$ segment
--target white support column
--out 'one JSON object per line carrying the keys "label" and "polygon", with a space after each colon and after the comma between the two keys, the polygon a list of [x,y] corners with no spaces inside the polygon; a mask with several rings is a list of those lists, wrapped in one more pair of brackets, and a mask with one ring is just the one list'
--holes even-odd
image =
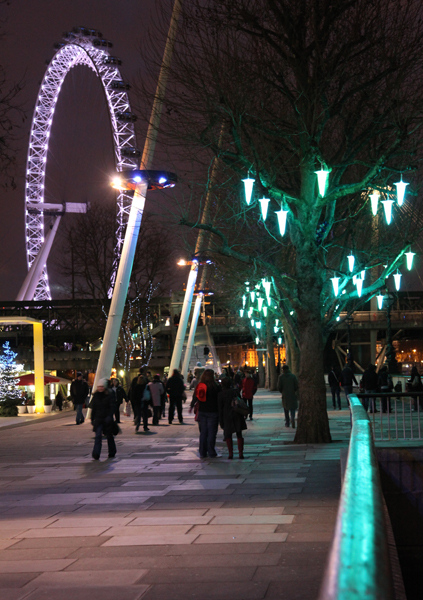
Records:
{"label": "white support column", "polygon": [[[43,270],[45,266],[61,220],[61,214],[55,218],[53,226],[47,234],[46,234],[44,243],[41,248],[29,272],[19,293],[17,300],[26,300],[30,301],[32,300]],[[23,293],[23,298],[20,297],[25,284],[25,282],[29,279],[26,289]]]}
{"label": "white support column", "polygon": [[198,271],[198,263],[193,263],[191,268],[186,288],[182,311],[177,330],[177,333],[170,366],[169,373],[171,374],[175,368],[179,370],[180,366],[181,356],[191,307]]}
{"label": "white support column", "polygon": [[[113,294],[94,383],[93,390],[95,392],[99,378],[109,378],[113,365],[129,284],[138,237],[144,208],[147,189],[147,184],[143,182],[138,184],[134,193],[118,270],[116,277]],[[142,157],[140,168],[147,169],[151,168],[165,93],[171,58],[176,37],[177,27],[182,5],[182,0],[175,0],[161,68]]]}
{"label": "white support column", "polygon": [[192,351],[194,344],[195,337],[198,321],[200,311],[203,298],[204,297],[202,293],[199,293],[196,298],[190,329],[189,336],[184,359],[181,373],[185,381],[187,377]]}

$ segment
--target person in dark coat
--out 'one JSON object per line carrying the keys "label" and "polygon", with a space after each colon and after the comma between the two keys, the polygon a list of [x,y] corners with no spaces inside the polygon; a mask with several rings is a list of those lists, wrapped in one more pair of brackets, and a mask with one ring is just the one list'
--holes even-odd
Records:
{"label": "person in dark coat", "polygon": [[[378,375],[376,372],[376,367],[374,364],[370,364],[363,374],[362,379],[362,383],[366,394],[367,393],[376,393],[378,386]],[[367,412],[369,408],[369,398],[365,396],[362,400],[363,406]],[[373,397],[370,403],[370,412],[377,412],[375,402],[375,398]]]}
{"label": "person in dark coat", "polygon": [[298,401],[297,397],[298,391],[298,381],[295,375],[291,373],[288,365],[284,364],[282,368],[282,373],[278,380],[278,389],[282,396],[282,404],[284,409],[285,419],[285,426],[289,427],[291,421],[292,428],[295,428],[295,413],[298,407]]}
{"label": "person in dark coat", "polygon": [[138,432],[142,418],[143,424],[143,431],[149,431],[148,424],[148,418],[149,402],[143,399],[144,392],[148,382],[145,376],[139,375],[137,382],[133,389],[131,396],[131,404],[132,404],[135,416],[135,420],[136,432]]}
{"label": "person in dark coat", "polygon": [[183,415],[182,411],[183,395],[185,391],[185,387],[180,375],[177,369],[175,369],[171,377],[167,381],[165,388],[166,393],[169,395],[169,405],[168,420],[169,424],[172,424],[174,418],[175,408],[176,407],[179,423],[183,424]]}
{"label": "person in dark coat", "polygon": [[78,425],[84,423],[83,406],[86,400],[89,393],[89,388],[87,382],[83,380],[81,372],[77,372],[77,378],[72,381],[70,392],[71,397],[74,405],[76,409],[76,424]]}
{"label": "person in dark coat", "polygon": [[120,384],[119,378],[112,378],[111,381],[112,390],[114,391],[116,399],[116,410],[115,419],[117,423],[120,423],[120,407],[125,399],[126,402],[128,398],[124,388]]}
{"label": "person in dark coat", "polygon": [[234,412],[232,408],[233,402],[237,396],[237,391],[231,387],[231,379],[227,377],[221,381],[222,388],[218,396],[219,418],[220,427],[223,429],[223,437],[227,445],[229,454],[227,459],[233,459],[233,445],[232,434],[236,433],[238,446],[239,458],[244,460],[244,440],[241,432],[247,429],[245,418],[240,414]]}
{"label": "person in dark coat", "polygon": [[113,458],[116,454],[116,446],[112,431],[115,411],[116,407],[111,393],[107,388],[107,379],[100,379],[97,386],[97,389],[93,396],[90,404],[91,412],[91,419],[95,433],[95,440],[92,455],[93,459],[99,460],[101,452],[103,432],[107,438],[108,448],[108,454],[109,458]]}
{"label": "person in dark coat", "polygon": [[338,409],[341,410],[340,389],[340,375],[338,371],[334,365],[332,365],[331,369],[328,375],[328,381],[329,385],[332,395],[333,409],[336,409],[336,401],[337,399]]}
{"label": "person in dark coat", "polygon": [[60,388],[55,398],[56,405],[60,412],[62,409],[64,398],[62,391],[61,392]]}
{"label": "person in dark coat", "polygon": [[211,459],[218,456],[215,448],[216,438],[219,422],[218,396],[220,389],[219,385],[215,382],[214,371],[211,369],[206,369],[201,376],[200,381],[194,390],[190,412],[198,401],[198,421],[200,430],[199,449],[200,458],[207,458],[207,454]]}
{"label": "person in dark coat", "polygon": [[[135,377],[133,378],[129,389],[128,396],[129,400],[131,404],[134,416],[134,424],[136,424],[137,420],[136,406],[141,405],[138,403],[134,403],[133,400],[133,392],[135,388],[135,387],[138,383],[139,376],[143,376],[143,370],[141,367],[139,370],[139,374]],[[139,415],[140,417],[141,419],[141,415]]]}
{"label": "person in dark coat", "polygon": [[253,397],[257,390],[257,385],[255,381],[251,372],[247,372],[246,377],[242,381],[241,385],[242,395],[243,399],[247,402],[250,411],[249,415],[249,419],[252,420],[253,418]]}

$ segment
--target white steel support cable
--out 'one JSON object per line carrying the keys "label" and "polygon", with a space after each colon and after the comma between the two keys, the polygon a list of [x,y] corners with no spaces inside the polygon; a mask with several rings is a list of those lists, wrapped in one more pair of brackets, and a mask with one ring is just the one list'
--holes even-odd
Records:
{"label": "white steel support cable", "polygon": [[196,298],[189,334],[187,345],[186,349],[181,373],[185,382],[187,377],[187,376],[193,348],[194,344],[197,327],[201,306],[204,296],[202,293],[199,293]]}
{"label": "white steel support cable", "polygon": [[[147,190],[147,183],[143,182],[136,186],[131,206],[126,233],[123,245],[110,308],[94,383],[92,390],[96,389],[98,380],[102,378],[109,378],[113,365],[129,284],[139,231],[141,224]],[[168,71],[175,42],[177,27],[182,5],[182,0],[176,0],[174,6],[160,72],[145,144],[141,162],[141,169],[149,169],[152,163],[168,75]]]}
{"label": "white steel support cable", "polygon": [[191,307],[193,297],[198,273],[198,263],[194,262],[191,267],[186,287],[186,291],[180,319],[177,330],[177,333],[170,366],[169,373],[173,373],[174,368],[175,369],[179,370],[183,346],[185,338]]}

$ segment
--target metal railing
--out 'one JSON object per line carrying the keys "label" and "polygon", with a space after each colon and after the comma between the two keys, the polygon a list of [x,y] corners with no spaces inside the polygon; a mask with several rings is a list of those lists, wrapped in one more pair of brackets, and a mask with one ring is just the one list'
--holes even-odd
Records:
{"label": "metal railing", "polygon": [[382,493],[370,419],[360,401],[354,393],[349,396],[352,415],[352,428],[345,474],[341,494],[334,536],[323,582],[318,600],[392,600],[394,595],[384,518]]}
{"label": "metal railing", "polygon": [[[418,440],[422,439],[422,416],[423,411],[420,402],[420,397],[423,403],[423,392],[407,392],[403,393],[363,393],[357,394],[357,398],[369,398],[370,418],[375,441],[406,440]],[[372,402],[374,402],[377,412],[371,412]]]}

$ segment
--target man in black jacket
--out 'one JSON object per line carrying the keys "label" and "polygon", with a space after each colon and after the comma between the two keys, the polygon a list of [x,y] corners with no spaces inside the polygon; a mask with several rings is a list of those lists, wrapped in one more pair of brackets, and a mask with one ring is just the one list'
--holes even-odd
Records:
{"label": "man in black jacket", "polygon": [[89,388],[87,382],[83,380],[81,372],[77,372],[77,378],[72,381],[70,392],[71,398],[76,410],[76,424],[78,425],[84,423],[83,406],[87,398],[89,392]]}
{"label": "man in black jacket", "polygon": [[169,395],[169,408],[168,421],[171,425],[174,417],[175,408],[176,406],[178,417],[179,423],[183,423],[182,407],[183,395],[185,391],[185,387],[179,372],[175,369],[172,375],[168,380],[166,384],[165,390]]}
{"label": "man in black jacket", "polygon": [[[374,364],[370,364],[363,374],[362,379],[363,384],[365,393],[376,393],[378,386],[378,375],[376,372],[376,367]],[[370,413],[376,412],[375,399],[376,398],[372,398],[370,404]],[[365,396],[362,400],[363,405],[366,411],[368,410],[369,406],[369,398]]]}
{"label": "man in black jacket", "polygon": [[106,379],[100,379],[98,383],[96,392],[94,394],[90,405],[92,410],[91,414],[91,418],[95,435],[95,441],[92,456],[95,460],[99,460],[102,444],[102,438],[103,434],[107,437],[108,447],[108,457],[113,459],[116,454],[116,446],[113,434],[113,417],[115,413],[116,407],[112,393],[107,389],[108,383]]}

